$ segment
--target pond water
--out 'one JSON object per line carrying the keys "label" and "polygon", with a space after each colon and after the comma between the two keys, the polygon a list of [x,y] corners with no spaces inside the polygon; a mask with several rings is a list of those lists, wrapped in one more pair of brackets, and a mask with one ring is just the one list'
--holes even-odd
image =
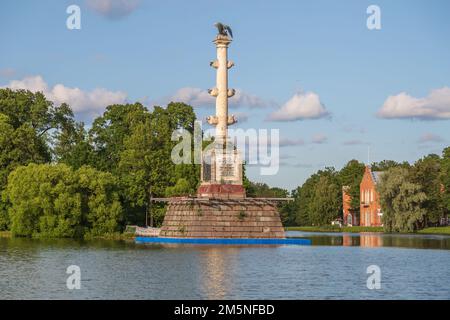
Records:
{"label": "pond water", "polygon": [[[88,241],[64,240],[0,239],[0,299],[450,299],[450,236],[369,234],[352,234],[289,232],[288,236],[312,239],[312,246],[220,246],[198,245],[156,245],[136,244],[132,241]],[[66,270],[69,265],[78,265],[81,271],[81,289],[69,290],[66,285],[67,276]],[[380,268],[381,289],[369,290],[367,286],[367,267],[375,265]]]}

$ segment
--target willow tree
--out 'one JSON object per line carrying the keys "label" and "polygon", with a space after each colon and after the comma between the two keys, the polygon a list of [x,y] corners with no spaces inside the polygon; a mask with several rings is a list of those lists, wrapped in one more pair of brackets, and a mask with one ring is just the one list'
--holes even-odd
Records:
{"label": "willow tree", "polygon": [[383,213],[382,218],[385,230],[389,232],[395,231],[398,232],[412,232],[422,228],[425,224],[427,211],[424,205],[427,200],[427,196],[423,191],[421,185],[414,183],[409,170],[402,167],[394,167],[387,170],[381,178],[381,182],[377,186],[377,190],[380,196],[380,202]]}

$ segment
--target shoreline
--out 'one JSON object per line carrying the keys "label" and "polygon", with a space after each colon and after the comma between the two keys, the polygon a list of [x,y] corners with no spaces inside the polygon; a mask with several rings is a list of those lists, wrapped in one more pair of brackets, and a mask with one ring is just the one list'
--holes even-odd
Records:
{"label": "shoreline", "polygon": [[[382,227],[346,227],[338,228],[324,227],[302,226],[291,226],[289,227],[285,227],[285,231],[299,231],[303,232],[324,233],[363,233],[370,232],[374,233],[387,234]],[[430,227],[414,232],[405,233],[403,232],[389,233],[392,234],[405,234],[428,235],[450,235],[450,225],[445,227]],[[136,234],[127,232],[128,233],[120,233],[95,237],[87,237],[82,240],[129,240],[134,238]],[[13,238],[13,234],[9,231],[0,231],[0,238]]]}
{"label": "shoreline", "polygon": [[[362,233],[366,232],[381,233],[388,233],[383,230],[383,227],[358,227],[360,226],[352,227],[341,227],[343,228],[335,227],[325,227],[303,226],[294,226],[290,227],[286,227],[284,231],[299,231],[306,232],[329,233]],[[450,226],[443,227],[431,227],[425,228],[416,232],[395,232],[390,234],[408,234],[431,235],[450,235]]]}

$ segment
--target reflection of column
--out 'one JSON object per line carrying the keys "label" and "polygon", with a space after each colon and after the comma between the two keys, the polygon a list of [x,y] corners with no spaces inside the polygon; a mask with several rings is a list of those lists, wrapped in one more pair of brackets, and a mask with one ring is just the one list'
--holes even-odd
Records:
{"label": "reflection of column", "polygon": [[230,255],[236,254],[237,250],[236,248],[221,248],[207,247],[202,253],[201,266],[202,270],[201,281],[202,287],[205,293],[205,299],[228,299],[231,291],[231,278],[234,276],[229,272],[234,269],[230,265],[234,259],[230,259]]}

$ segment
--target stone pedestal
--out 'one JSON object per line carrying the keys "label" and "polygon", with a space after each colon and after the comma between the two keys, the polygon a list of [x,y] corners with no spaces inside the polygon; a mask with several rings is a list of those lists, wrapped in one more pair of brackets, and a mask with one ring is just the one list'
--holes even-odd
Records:
{"label": "stone pedestal", "polygon": [[164,222],[161,228],[159,237],[203,238],[285,238],[285,234],[277,208],[275,203],[269,201],[247,198],[245,199],[208,199],[207,201],[199,199],[172,199],[169,203]]}

